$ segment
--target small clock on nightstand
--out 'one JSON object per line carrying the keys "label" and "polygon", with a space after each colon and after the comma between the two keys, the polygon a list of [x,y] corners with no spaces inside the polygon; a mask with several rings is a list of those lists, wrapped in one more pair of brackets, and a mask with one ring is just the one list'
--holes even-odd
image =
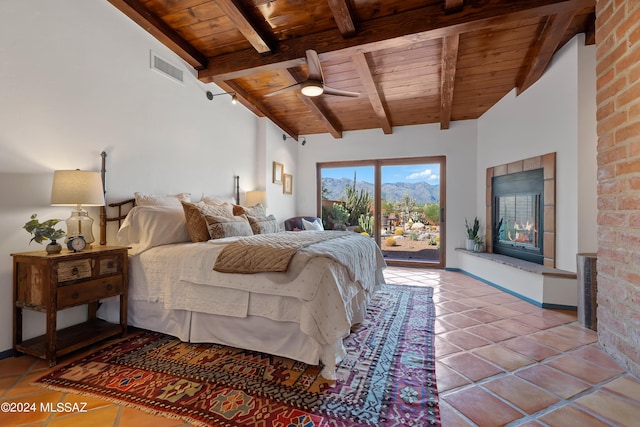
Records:
{"label": "small clock on nightstand", "polygon": [[77,252],[84,250],[87,247],[87,243],[83,236],[79,235],[77,236],[73,236],[69,237],[67,244],[67,247],[70,251]]}

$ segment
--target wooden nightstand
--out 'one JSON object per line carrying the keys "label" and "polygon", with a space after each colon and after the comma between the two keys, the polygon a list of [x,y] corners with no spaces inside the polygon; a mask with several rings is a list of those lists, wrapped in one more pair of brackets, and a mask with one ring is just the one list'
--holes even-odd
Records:
{"label": "wooden nightstand", "polygon": [[[49,366],[55,366],[57,357],[112,336],[120,334],[125,337],[127,330],[128,256],[128,247],[104,246],[97,246],[77,253],[65,250],[58,254],[48,255],[44,250],[11,254],[13,262],[14,302],[13,314],[14,326],[13,343],[14,355],[25,353],[48,360]],[[23,342],[22,335],[22,309],[39,311],[46,314],[46,334]],[[59,310],[88,303],[88,321],[60,330],[56,330],[56,317]],[[120,295],[120,324],[114,324],[95,318],[99,299]]]}

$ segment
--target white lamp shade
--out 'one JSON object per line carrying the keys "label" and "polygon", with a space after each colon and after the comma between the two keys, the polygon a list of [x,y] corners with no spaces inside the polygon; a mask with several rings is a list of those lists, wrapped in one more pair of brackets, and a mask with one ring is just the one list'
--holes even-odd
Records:
{"label": "white lamp shade", "polygon": [[93,172],[77,170],[59,170],[54,172],[51,196],[51,205],[58,206],[74,206],[78,205],[93,206],[105,206],[104,194],[101,175],[97,172]]}
{"label": "white lamp shade", "polygon": [[261,203],[264,207],[267,207],[266,196],[266,191],[246,191],[245,204],[247,207],[254,206]]}

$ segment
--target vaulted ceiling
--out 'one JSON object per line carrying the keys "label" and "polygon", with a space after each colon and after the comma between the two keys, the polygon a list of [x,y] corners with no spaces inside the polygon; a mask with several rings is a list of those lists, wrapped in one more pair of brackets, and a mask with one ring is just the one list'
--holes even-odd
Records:
{"label": "vaulted ceiling", "polygon": [[[267,117],[292,137],[326,132],[340,139],[344,131],[378,128],[386,134],[393,133],[393,127],[440,122],[441,129],[448,129],[452,121],[478,118],[515,87],[519,95],[540,78],[556,52],[577,33],[585,33],[586,44],[594,44],[595,0],[235,0],[107,0],[196,69],[201,82],[215,83],[225,91],[235,93],[239,101],[258,116]],[[304,96],[298,88],[272,93],[308,79],[309,70],[306,59],[306,50],[314,50],[319,56],[324,84],[334,89],[360,93],[358,97],[337,96],[325,93],[316,97]]]}

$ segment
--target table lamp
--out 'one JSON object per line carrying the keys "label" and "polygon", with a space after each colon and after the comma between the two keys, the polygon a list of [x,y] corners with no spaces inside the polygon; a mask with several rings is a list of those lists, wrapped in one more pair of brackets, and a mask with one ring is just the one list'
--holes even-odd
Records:
{"label": "table lamp", "polygon": [[77,169],[75,170],[62,170],[54,171],[51,199],[51,206],[76,206],[76,209],[71,212],[71,216],[66,220],[67,230],[67,239],[72,236],[82,235],[88,244],[94,243],[95,239],[92,232],[92,226],[94,221],[81,206],[104,206],[104,193],[101,175],[97,172],[82,171]]}
{"label": "table lamp", "polygon": [[245,206],[249,207],[254,206],[261,204],[266,208],[267,206],[266,195],[266,191],[247,191],[245,197]]}

